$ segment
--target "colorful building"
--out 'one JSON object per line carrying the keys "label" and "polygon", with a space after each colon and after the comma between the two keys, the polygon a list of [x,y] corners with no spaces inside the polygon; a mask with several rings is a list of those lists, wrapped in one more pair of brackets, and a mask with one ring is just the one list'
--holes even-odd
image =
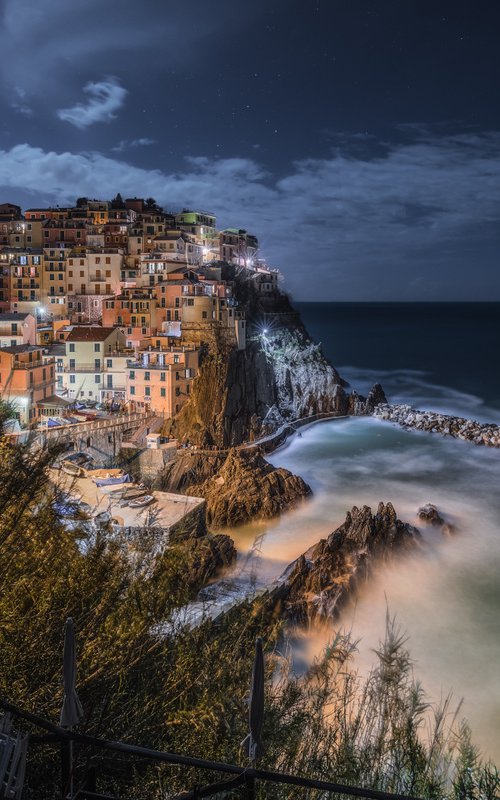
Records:
{"label": "colorful building", "polygon": [[36,423],[40,413],[37,403],[54,394],[54,359],[45,357],[43,348],[28,344],[23,344],[0,348],[0,396],[3,400],[12,404],[19,420],[24,425],[32,425]]}
{"label": "colorful building", "polygon": [[136,409],[142,409],[147,408],[168,418],[175,416],[189,398],[192,390],[192,383],[198,372],[199,362],[199,350],[194,348],[171,348],[170,350],[152,351],[143,352],[138,360],[128,362],[128,367],[126,379],[126,400],[130,407]]}

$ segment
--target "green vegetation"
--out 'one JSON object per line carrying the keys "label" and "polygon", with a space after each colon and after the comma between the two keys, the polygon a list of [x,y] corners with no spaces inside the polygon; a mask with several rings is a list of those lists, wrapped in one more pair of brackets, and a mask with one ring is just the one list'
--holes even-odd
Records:
{"label": "green vegetation", "polygon": [[[354,672],[354,646],[338,636],[321,662],[300,680],[291,674],[287,659],[279,655],[282,632],[279,610],[267,597],[234,610],[217,623],[206,623],[195,630],[160,628],[197,588],[189,584],[186,543],[146,560],[138,559],[103,531],[91,534],[84,528],[67,531],[58,516],[48,472],[55,453],[31,451],[0,442],[0,581],[0,695],[57,723],[62,700],[61,674],[64,620],[72,615],[77,630],[78,690],[86,714],[81,728],[88,733],[202,757],[244,763],[240,745],[246,733],[246,702],[256,634],[264,634],[268,669],[263,766],[312,776],[435,798],[495,798],[499,778],[494,767],[481,765],[466,728],[450,717],[448,705],[439,710],[427,708],[422,690],[413,680],[411,662],[402,639],[392,622],[379,653],[379,666],[364,684]],[[97,767],[99,788],[135,798],[157,799],[218,777],[189,770],[130,761],[105,754],[76,749],[77,783],[91,763]],[[58,792],[59,754],[52,746],[30,746],[27,798],[53,798]],[[285,787],[259,787],[260,796],[281,798],[308,797],[306,792]]]}

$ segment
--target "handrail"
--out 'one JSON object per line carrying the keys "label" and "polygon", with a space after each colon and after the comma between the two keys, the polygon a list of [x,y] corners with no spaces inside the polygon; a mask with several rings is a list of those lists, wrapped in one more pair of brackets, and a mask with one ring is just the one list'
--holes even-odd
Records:
{"label": "handrail", "polygon": [[[74,741],[93,747],[127,754],[137,757],[180,766],[187,766],[239,776],[244,776],[249,779],[297,786],[374,800],[418,800],[414,796],[391,793],[373,789],[358,787],[267,770],[236,765],[152,749],[122,742],[104,739],[64,729],[35,714],[28,712],[9,702],[0,698],[0,708],[11,713],[15,717],[20,718],[54,735],[61,741]],[[181,796],[187,800],[195,797],[196,792],[190,792]]]}

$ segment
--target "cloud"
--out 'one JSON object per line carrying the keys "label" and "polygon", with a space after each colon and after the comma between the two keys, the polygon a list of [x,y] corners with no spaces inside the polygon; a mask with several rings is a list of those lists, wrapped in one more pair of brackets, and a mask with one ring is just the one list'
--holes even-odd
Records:
{"label": "cloud", "polygon": [[15,98],[11,100],[10,105],[16,112],[26,117],[31,117],[33,114],[33,110],[25,101],[26,96],[26,92],[23,88],[19,86],[15,86],[13,90],[14,97]]}
{"label": "cloud", "polygon": [[141,137],[136,139],[128,140],[121,140],[117,145],[112,148],[112,151],[120,153],[130,149],[141,148],[139,147],[150,146],[157,144],[157,140],[152,138],[146,137]]}
{"label": "cloud", "polygon": [[58,117],[62,120],[70,123],[81,130],[98,122],[109,122],[116,118],[116,112],[123,106],[128,91],[121,86],[116,78],[111,77],[98,82],[88,82],[82,90],[88,95],[89,99],[86,104],[78,103],[71,108],[61,109],[56,112]]}
{"label": "cloud", "polygon": [[209,3],[194,0],[188,9],[183,3],[162,3],[157,0],[142,0],[139,26],[138,5],[130,0],[74,0],[43,0],[42,4],[29,0],[0,0],[0,47],[2,54],[0,69],[0,83],[10,97],[13,85],[22,86],[29,96],[37,100],[43,87],[44,102],[65,96],[87,77],[90,67],[102,74],[119,74],[134,77],[137,63],[146,64],[149,74],[198,60],[214,45],[212,37],[223,40],[229,30],[233,36],[248,20],[266,8],[266,0],[256,0],[252,3],[235,4],[230,0],[213,0]]}
{"label": "cloud", "polygon": [[500,299],[500,275],[497,268],[499,242],[500,192],[500,133],[439,135],[420,132],[413,141],[388,146],[381,155],[369,160],[336,150],[330,158],[302,160],[294,164],[283,178],[275,179],[256,160],[239,158],[213,160],[203,157],[191,158],[175,173],[143,169],[121,160],[94,153],[54,153],[24,144],[0,153],[0,185],[12,193],[16,188],[33,192],[37,203],[70,203],[79,195],[110,197],[119,192],[124,196],[153,196],[169,210],[189,205],[214,211],[221,226],[238,225],[258,234],[263,254],[286,273],[288,287],[302,299],[426,300],[439,299]]}

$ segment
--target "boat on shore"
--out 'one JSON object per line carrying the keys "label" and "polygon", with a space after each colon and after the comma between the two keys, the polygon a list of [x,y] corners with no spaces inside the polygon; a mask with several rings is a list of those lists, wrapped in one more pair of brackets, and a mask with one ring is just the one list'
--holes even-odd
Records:
{"label": "boat on shore", "polygon": [[154,496],[145,494],[145,495],[129,502],[129,506],[133,508],[142,508],[148,506],[154,502],[156,502]]}

